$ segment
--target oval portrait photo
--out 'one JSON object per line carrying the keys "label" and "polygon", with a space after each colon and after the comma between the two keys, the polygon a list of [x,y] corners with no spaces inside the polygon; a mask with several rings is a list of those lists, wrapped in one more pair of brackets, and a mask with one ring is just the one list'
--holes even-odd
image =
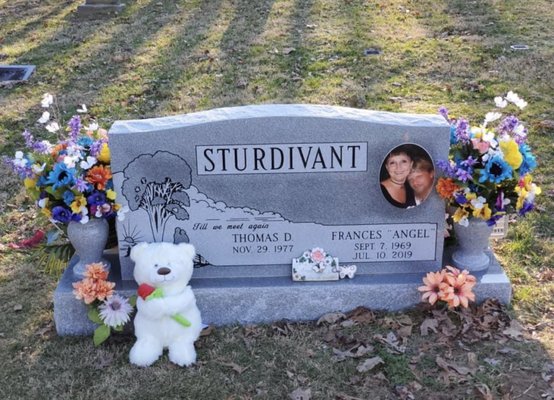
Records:
{"label": "oval portrait photo", "polygon": [[418,205],[425,201],[433,189],[435,176],[434,167],[432,160],[427,151],[419,145],[411,144],[403,144],[396,147],[389,152],[383,161],[380,172],[380,184],[383,195],[389,203],[399,208],[410,208]]}

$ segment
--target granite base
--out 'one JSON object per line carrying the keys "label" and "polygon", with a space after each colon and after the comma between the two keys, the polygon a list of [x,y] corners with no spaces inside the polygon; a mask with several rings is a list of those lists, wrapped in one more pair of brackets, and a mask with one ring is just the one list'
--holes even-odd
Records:
{"label": "granite base", "polygon": [[[403,274],[366,274],[335,282],[293,282],[291,277],[224,277],[208,278],[202,269],[191,282],[204,324],[222,325],[254,323],[265,323],[285,319],[296,321],[315,320],[327,312],[352,310],[358,306],[364,306],[376,310],[396,311],[412,307],[420,302],[420,295],[417,290],[425,273]],[[71,260],[54,293],[54,316],[57,333],[62,336],[69,335],[90,335],[96,326],[87,318],[87,309],[82,301],[76,300],[72,292],[72,284],[75,280],[72,271],[72,267],[76,260]],[[474,290],[478,299],[495,298],[504,304],[508,304],[513,296],[510,281],[494,255],[490,252],[491,263],[486,273],[475,274],[479,281]],[[106,258],[112,263],[109,280],[116,282],[116,292],[126,296],[136,294],[137,286],[134,281],[121,281],[117,254],[106,254]]]}

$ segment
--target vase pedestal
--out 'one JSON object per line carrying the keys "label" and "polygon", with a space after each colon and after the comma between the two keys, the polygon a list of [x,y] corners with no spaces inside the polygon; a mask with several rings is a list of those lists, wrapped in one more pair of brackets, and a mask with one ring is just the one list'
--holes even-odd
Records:
{"label": "vase pedestal", "polygon": [[486,221],[478,219],[470,219],[468,226],[463,226],[457,223],[454,224],[454,230],[458,244],[452,255],[452,262],[455,267],[462,270],[465,269],[473,273],[487,270],[491,262],[491,253],[489,247],[489,240],[492,233],[493,227],[487,225]]}
{"label": "vase pedestal", "polygon": [[103,217],[99,219],[92,219],[83,225],[79,222],[70,222],[67,229],[68,237],[75,251],[74,262],[72,268],[74,277],[78,279],[82,279],[86,270],[86,265],[93,263],[103,263],[106,270],[110,270],[111,263],[104,257],[104,251],[107,241],[109,233],[109,224]]}

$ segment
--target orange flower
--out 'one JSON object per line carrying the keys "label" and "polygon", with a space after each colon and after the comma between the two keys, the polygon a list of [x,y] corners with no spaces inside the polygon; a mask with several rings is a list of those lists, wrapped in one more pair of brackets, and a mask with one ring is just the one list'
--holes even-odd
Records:
{"label": "orange flower", "polygon": [[425,286],[421,286],[417,289],[424,294],[422,296],[422,301],[428,301],[431,305],[435,304],[437,300],[442,300],[443,294],[443,289],[441,288],[445,275],[443,270],[438,272],[429,272],[423,279]]}
{"label": "orange flower", "polygon": [[94,280],[107,280],[108,276],[108,271],[105,270],[105,267],[103,263],[99,262],[100,263],[92,263],[87,265],[87,268],[84,274],[85,277]]}
{"label": "orange flower", "polygon": [[102,301],[114,294],[113,293],[113,288],[115,287],[115,283],[101,280],[99,280],[98,282],[97,280],[95,287],[96,295],[96,299]]}
{"label": "orange flower", "polygon": [[438,193],[443,199],[447,199],[451,198],[454,192],[459,191],[460,187],[454,183],[454,181],[450,178],[440,178],[436,186],[436,189]]}
{"label": "orange flower", "polygon": [[99,165],[100,166],[95,166],[91,168],[88,172],[86,179],[89,183],[95,184],[98,190],[105,190],[108,180],[112,178],[112,174],[109,166]]}
{"label": "orange flower", "polygon": [[78,300],[84,299],[85,304],[91,304],[96,298],[96,287],[95,283],[92,279],[86,278],[78,282],[73,283],[74,290],[73,293]]}
{"label": "orange flower", "polygon": [[475,286],[475,282],[468,281],[465,274],[461,273],[457,276],[445,275],[448,282],[448,286],[443,288],[445,294],[444,298],[450,308],[458,307],[460,304],[467,309],[469,301],[475,301],[475,296],[471,289]]}
{"label": "orange flower", "polygon": [[461,274],[465,275],[465,278],[467,282],[476,283],[476,279],[475,276],[471,275],[468,270],[465,270],[461,271],[455,267],[449,266],[444,267],[449,271],[447,274],[450,274],[456,277]]}
{"label": "orange flower", "polygon": [[67,148],[67,144],[56,144],[51,150],[51,154],[54,159],[57,159],[59,152]]}

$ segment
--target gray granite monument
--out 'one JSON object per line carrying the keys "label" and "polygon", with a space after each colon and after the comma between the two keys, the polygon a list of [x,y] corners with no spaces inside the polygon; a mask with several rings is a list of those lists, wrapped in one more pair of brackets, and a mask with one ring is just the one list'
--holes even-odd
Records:
{"label": "gray granite monument", "polygon": [[[420,296],[416,289],[425,272],[439,269],[444,263],[444,203],[434,191],[434,166],[437,160],[448,158],[449,126],[440,116],[400,114],[315,105],[260,105],[219,109],[180,116],[130,121],[116,121],[109,132],[115,188],[119,202],[129,209],[123,221],[117,223],[119,264],[112,254],[113,278],[118,280],[117,290],[130,296],[137,289],[132,276],[133,264],[129,257],[131,247],[140,242],[191,242],[197,249],[197,265],[191,282],[205,323],[221,324],[271,321],[286,318],[296,320],[315,319],[325,312],[351,309],[361,305],[376,309],[397,310],[418,304]],[[314,248],[321,248],[342,263],[355,264],[358,269],[354,278],[330,282],[292,281],[291,260]],[[71,277],[66,273],[55,296],[56,327],[61,334],[89,333],[93,326],[85,319],[68,321],[66,309],[77,307],[69,290]],[[511,289],[505,274],[490,252],[491,266],[481,277],[476,292],[478,297],[496,297],[506,303],[510,301]],[[419,159],[431,166],[430,179],[423,196],[407,177],[409,170]]]}

